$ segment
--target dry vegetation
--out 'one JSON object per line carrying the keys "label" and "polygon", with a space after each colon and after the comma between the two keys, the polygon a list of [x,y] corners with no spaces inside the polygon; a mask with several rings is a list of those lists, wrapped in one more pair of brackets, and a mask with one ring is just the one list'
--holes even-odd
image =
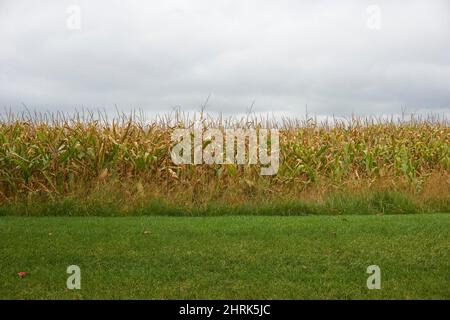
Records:
{"label": "dry vegetation", "polygon": [[[272,120],[250,116],[239,119],[212,117],[202,114],[191,116],[179,112],[147,122],[138,114],[122,115],[110,120],[102,113],[95,114],[86,112],[69,117],[61,114],[5,114],[0,123],[0,202],[2,208],[22,205],[19,214],[30,214],[29,208],[44,203],[53,203],[69,199],[79,203],[110,203],[124,215],[151,203],[163,205],[152,209],[162,214],[170,213],[174,206],[189,211],[214,207],[218,210],[250,205],[259,206],[282,203],[291,205],[280,207],[272,207],[272,211],[285,209],[290,214],[308,213],[323,209],[328,212],[342,212],[341,207],[356,203],[355,210],[366,207],[366,202],[374,204],[375,211],[393,211],[390,205],[402,207],[399,212],[414,211],[449,211],[450,178],[450,130],[446,119],[429,118],[425,119],[411,118],[404,121],[369,118],[318,123],[312,119],[305,121],[290,119]],[[280,132],[280,166],[277,176],[260,176],[258,166],[226,165],[174,165],[170,159],[171,133],[175,127],[189,127],[195,125],[207,128],[241,127],[246,128],[277,127]],[[313,210],[304,203],[324,205]],[[268,209],[259,213],[275,213]]]}

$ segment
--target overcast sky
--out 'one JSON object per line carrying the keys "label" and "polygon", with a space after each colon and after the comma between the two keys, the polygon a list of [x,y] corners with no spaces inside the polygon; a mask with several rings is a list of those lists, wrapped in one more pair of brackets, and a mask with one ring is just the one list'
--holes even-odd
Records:
{"label": "overcast sky", "polygon": [[[416,1],[391,0],[387,1],[328,1],[270,0],[109,1],[44,1],[0,0],[0,106],[19,110],[23,102],[29,109],[70,111],[80,107],[130,110],[140,108],[150,112],[167,112],[178,106],[185,111],[196,110],[210,94],[207,110],[234,113],[246,112],[254,101],[253,110],[258,113],[294,114],[303,115],[307,104],[310,112],[318,115],[379,114],[400,113],[402,106],[411,111],[450,114],[450,0]],[[80,26],[78,30],[76,8],[80,8]]]}

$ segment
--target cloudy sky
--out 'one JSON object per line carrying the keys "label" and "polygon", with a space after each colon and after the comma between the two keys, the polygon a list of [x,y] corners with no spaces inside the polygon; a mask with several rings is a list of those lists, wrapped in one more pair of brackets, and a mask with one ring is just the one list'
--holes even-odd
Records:
{"label": "cloudy sky", "polygon": [[45,1],[0,0],[0,107],[20,110],[24,103],[29,109],[70,111],[80,107],[130,110],[140,108],[149,112],[167,112],[177,107],[187,111],[196,110],[210,96],[207,108],[210,112],[245,113],[253,103],[253,112],[303,115],[307,104],[309,112],[319,115],[378,114],[400,113],[402,106],[411,112],[429,112],[450,114],[450,0],[416,1],[370,1],[366,0],[344,1],[255,0],[123,1],[62,0]]}

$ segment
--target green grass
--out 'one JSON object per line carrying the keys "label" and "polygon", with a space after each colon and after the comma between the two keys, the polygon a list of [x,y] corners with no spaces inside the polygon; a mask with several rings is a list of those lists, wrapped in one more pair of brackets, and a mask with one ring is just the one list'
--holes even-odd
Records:
{"label": "green grass", "polygon": [[[423,214],[419,215],[363,215],[341,216],[266,217],[231,216],[223,217],[106,217],[42,217],[36,218],[0,217],[0,299],[91,299],[95,298],[196,299],[264,299],[272,298],[301,299],[324,298],[347,299],[382,299],[450,298],[450,214]],[[366,267],[373,264],[380,266],[382,274],[382,290],[368,290],[366,286]],[[81,266],[81,290],[66,290],[66,267],[73,264]],[[27,276],[21,280],[16,274],[20,271],[28,272]]]}
{"label": "green grass", "polygon": [[0,205],[0,216],[27,216],[31,217],[46,216],[197,216],[232,216],[241,215],[272,216],[327,215],[346,215],[403,214],[428,213],[444,212],[450,214],[450,202],[447,198],[424,201],[419,201],[409,194],[393,191],[372,191],[359,193],[339,192],[330,193],[323,199],[317,199],[311,200],[294,198],[290,199],[275,199],[268,197],[256,197],[250,201],[234,204],[229,201],[220,200],[194,205],[186,205],[176,199],[157,198],[133,200],[125,199],[122,194],[114,194],[101,192],[97,194],[91,194],[90,197],[68,196],[52,200],[24,199],[4,203]]}

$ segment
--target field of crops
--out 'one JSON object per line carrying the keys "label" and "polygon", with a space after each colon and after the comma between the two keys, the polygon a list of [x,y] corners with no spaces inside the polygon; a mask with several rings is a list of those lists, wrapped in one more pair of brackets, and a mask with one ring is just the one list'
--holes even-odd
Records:
{"label": "field of crops", "polygon": [[[84,113],[73,116],[58,114],[40,114],[4,115],[0,123],[0,215],[69,214],[77,215],[96,214],[116,215],[139,214],[286,214],[322,213],[375,213],[450,212],[450,131],[447,119],[410,119],[402,121],[371,118],[319,123],[311,119],[304,121],[292,119],[268,120],[250,116],[240,119],[207,116],[202,114],[193,116],[178,113],[146,121],[136,114],[109,119],[103,114]],[[171,135],[174,128],[193,127],[202,128],[278,128],[280,135],[280,163],[278,173],[272,176],[260,176],[259,165],[175,165],[170,159]]]}

